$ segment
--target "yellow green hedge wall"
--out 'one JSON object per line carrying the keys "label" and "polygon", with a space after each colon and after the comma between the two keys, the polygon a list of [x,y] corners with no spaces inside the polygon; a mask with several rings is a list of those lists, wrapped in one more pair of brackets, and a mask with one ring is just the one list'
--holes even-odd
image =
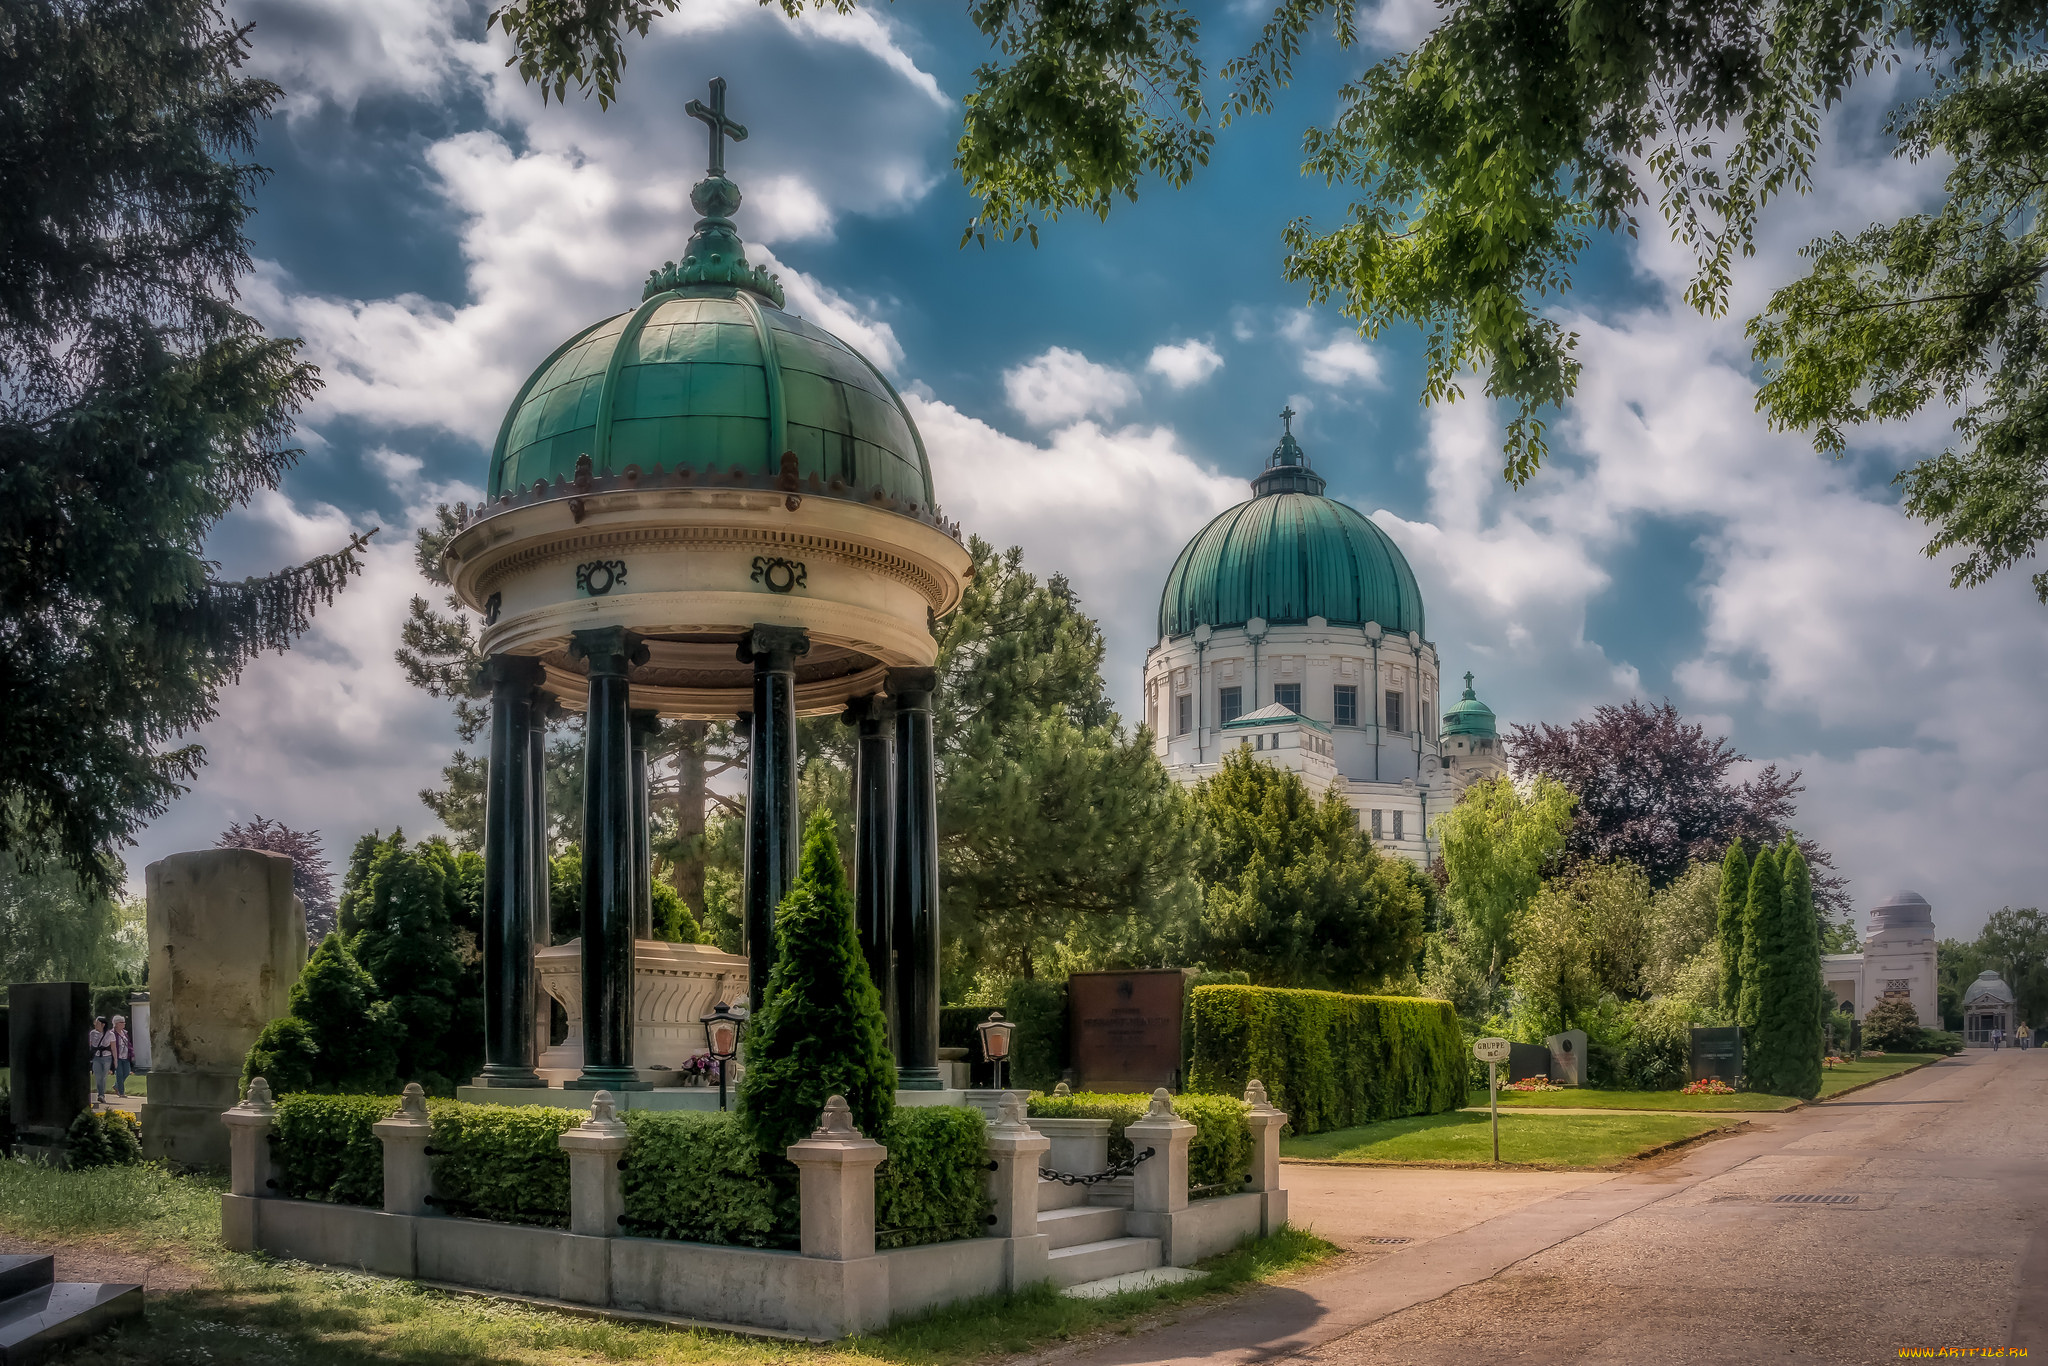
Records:
{"label": "yellow green hedge wall", "polygon": [[1316,1133],[1405,1116],[1446,1112],[1463,1105],[1467,1088],[1463,1038],[1452,1004],[1438,1000],[1243,986],[1207,986],[1194,989],[1190,1014],[1194,1031],[1189,1091],[1241,1096],[1250,1078],[1262,1080],[1274,1105],[1290,1114],[1290,1128],[1297,1134]]}

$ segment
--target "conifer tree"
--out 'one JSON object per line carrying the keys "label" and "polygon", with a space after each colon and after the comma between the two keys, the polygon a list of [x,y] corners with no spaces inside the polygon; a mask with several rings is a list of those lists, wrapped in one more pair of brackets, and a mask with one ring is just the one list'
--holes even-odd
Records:
{"label": "conifer tree", "polygon": [[1743,942],[1739,963],[1741,980],[1736,1022],[1746,1030],[1754,1030],[1759,1018],[1759,976],[1765,953],[1764,940],[1777,916],[1782,896],[1782,885],[1780,856],[1775,848],[1762,849],[1751,869],[1742,920]]}
{"label": "conifer tree", "polygon": [[1731,842],[1724,859],[1718,896],[1717,941],[1720,969],[1720,998],[1722,1009],[1732,1021],[1739,1015],[1742,978],[1743,923],[1750,876],[1749,864],[1739,839]]}
{"label": "conifer tree", "polygon": [[881,1136],[893,1115],[897,1073],[886,1039],[886,1022],[858,940],[853,901],[830,815],[820,812],[807,825],[797,881],[780,906],[776,919],[776,955],[761,1007],[745,1037],[746,1066],[739,1093],[739,1110],[759,1150],[776,1158],[815,1129],[827,1098],[844,1095],[859,1131],[872,1138]]}
{"label": "conifer tree", "polygon": [[419,1082],[430,1089],[444,1089],[466,1074],[477,1059],[471,1055],[463,1027],[459,986],[463,970],[454,943],[450,874],[452,862],[435,858],[430,845],[407,849],[400,834],[380,843],[358,897],[343,896],[346,912],[360,927],[349,949],[375,983],[388,1021],[397,1080]]}
{"label": "conifer tree", "polygon": [[318,1088],[347,1092],[380,1092],[395,1086],[390,1029],[378,1004],[376,984],[338,935],[330,935],[315,951],[290,994],[289,1016],[304,1021],[321,1054],[313,1070]]}
{"label": "conifer tree", "polygon": [[1810,1099],[1818,1094],[1821,1077],[1821,1000],[1817,926],[1813,915],[1811,878],[1799,848],[1789,840],[1774,853],[1782,871],[1780,893],[1761,921],[1763,932],[1757,953],[1757,1021],[1747,1052],[1745,1071],[1753,1090]]}
{"label": "conifer tree", "polygon": [[294,416],[319,387],[314,369],[234,306],[236,279],[250,268],[246,223],[263,170],[244,160],[280,88],[244,73],[249,38],[209,0],[36,0],[0,10],[0,608],[0,845],[31,871],[54,858],[100,894],[119,888],[105,854],[164,811],[203,764],[204,750],[180,739],[213,717],[219,692],[259,652],[285,649],[360,568],[366,537],[271,576],[226,582],[207,555],[207,535],[230,511],[275,488],[300,454],[290,444]]}

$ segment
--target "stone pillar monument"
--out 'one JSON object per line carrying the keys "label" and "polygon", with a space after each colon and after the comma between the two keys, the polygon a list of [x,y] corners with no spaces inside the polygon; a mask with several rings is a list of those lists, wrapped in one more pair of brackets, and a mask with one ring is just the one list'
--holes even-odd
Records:
{"label": "stone pillar monument", "polygon": [[151,1000],[150,1033],[152,1064],[148,1096],[141,1108],[144,1156],[194,1166],[225,1167],[229,1158],[229,1136],[219,1117],[239,1101],[239,1079],[245,1055],[265,1025],[287,1011],[289,994],[307,958],[304,906],[292,892],[293,863],[287,856],[249,849],[216,849],[174,855],[147,866],[146,877]]}

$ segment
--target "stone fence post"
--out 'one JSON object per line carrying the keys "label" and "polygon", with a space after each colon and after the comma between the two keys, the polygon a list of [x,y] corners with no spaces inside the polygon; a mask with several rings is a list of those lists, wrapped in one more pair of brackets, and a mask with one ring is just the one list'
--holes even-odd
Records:
{"label": "stone fence post", "polygon": [[1126,1126],[1125,1135],[1136,1156],[1152,1149],[1152,1156],[1137,1163],[1133,1178],[1133,1212],[1140,1214],[1163,1214],[1185,1209],[1189,1202],[1188,1186],[1189,1150],[1198,1128],[1172,1113],[1170,1095],[1163,1087],[1155,1090],[1148,1112],[1139,1122]]}
{"label": "stone fence post", "polygon": [[1039,1168],[1053,1141],[1033,1129],[1026,1118],[1023,1099],[1016,1091],[1003,1093],[987,1135],[987,1150],[990,1158],[987,1185],[994,1206],[989,1236],[1010,1240],[1006,1266],[1006,1286],[1013,1290],[1050,1278],[1049,1238],[1038,1230]]}
{"label": "stone fence post", "polygon": [[1279,1184],[1279,1149],[1281,1132],[1289,1117],[1272,1106],[1263,1083],[1255,1079],[1249,1083],[1244,1099],[1250,1108],[1245,1118],[1252,1131],[1253,1147],[1249,1189],[1262,1195],[1261,1236],[1270,1236],[1287,1222],[1287,1193]]}
{"label": "stone fence post", "polygon": [[239,1251],[253,1251],[258,1245],[257,1213],[251,1201],[271,1194],[274,1168],[269,1141],[276,1111],[266,1078],[252,1078],[246,1099],[220,1116],[228,1131],[230,1144],[230,1191],[222,1206],[222,1240],[228,1247]]}
{"label": "stone fence post", "polygon": [[384,1152],[384,1213],[419,1215],[428,1213],[428,1196],[432,1193],[431,1172],[427,1149],[432,1132],[423,1090],[417,1081],[404,1086],[400,1114],[372,1125],[373,1133],[382,1140]]}
{"label": "stone fence post", "polygon": [[842,1095],[828,1098],[818,1130],[786,1150],[786,1157],[800,1168],[801,1254],[806,1257],[845,1261],[874,1257],[876,1251],[874,1170],[887,1157],[887,1148],[861,1135],[853,1124],[850,1109]]}
{"label": "stone fence post", "polygon": [[623,1203],[619,1156],[628,1147],[629,1137],[625,1124],[616,1117],[614,1096],[603,1089],[593,1096],[590,1117],[577,1127],[562,1132],[558,1144],[570,1157],[570,1232],[591,1237],[618,1237]]}

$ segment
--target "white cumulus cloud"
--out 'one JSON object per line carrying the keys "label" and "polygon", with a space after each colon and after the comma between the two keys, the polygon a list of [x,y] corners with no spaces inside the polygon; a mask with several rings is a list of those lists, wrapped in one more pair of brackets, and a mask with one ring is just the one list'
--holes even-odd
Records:
{"label": "white cumulus cloud", "polygon": [[1152,351],[1147,363],[1147,370],[1160,375],[1176,390],[1186,389],[1203,382],[1224,365],[1223,357],[1210,345],[1198,338],[1175,344],[1161,344]]}
{"label": "white cumulus cloud", "polygon": [[1003,379],[1009,405],[1034,426],[1053,426],[1092,417],[1111,418],[1117,410],[1139,399],[1138,388],[1128,373],[1089,360],[1082,352],[1056,346],[1023,364],[1004,372]]}

